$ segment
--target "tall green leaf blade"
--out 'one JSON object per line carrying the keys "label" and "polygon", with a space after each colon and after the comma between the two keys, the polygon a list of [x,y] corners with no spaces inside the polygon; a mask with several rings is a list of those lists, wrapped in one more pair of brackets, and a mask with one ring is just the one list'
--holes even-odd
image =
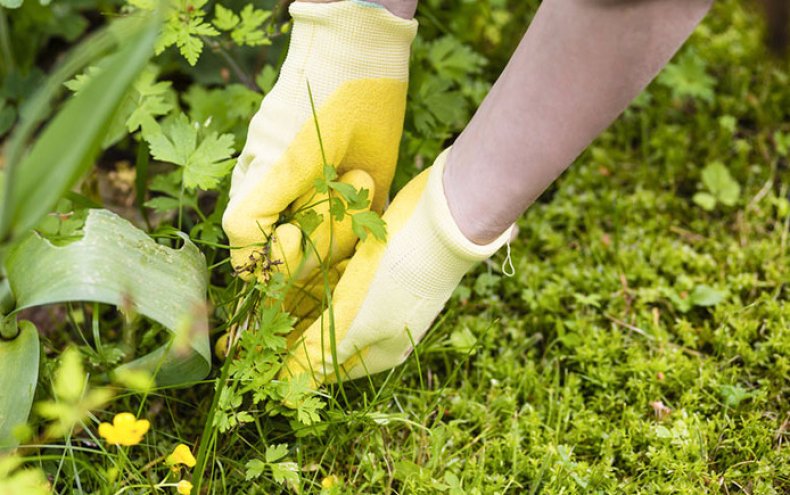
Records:
{"label": "tall green leaf blade", "polygon": [[64,246],[56,246],[37,234],[32,234],[14,247],[6,259],[6,271],[17,304],[15,311],[34,306],[71,301],[95,301],[133,310],[160,323],[174,335],[171,343],[125,366],[146,368],[153,372],[158,369],[157,382],[161,385],[181,385],[204,378],[210,370],[210,350],[206,309],[207,272],[205,258],[195,245],[184,235],[184,246],[177,250],[157,244],[145,233],[110,211],[91,209],[85,224],[83,238]]}
{"label": "tall green leaf blade", "polygon": [[14,449],[17,445],[17,441],[13,435],[13,431],[16,426],[25,424],[31,409],[38,377],[39,363],[39,346],[38,331],[32,323],[27,321],[20,321],[20,334],[11,341],[0,340],[0,365],[3,369],[0,373],[0,452],[6,449]]}
{"label": "tall green leaf blade", "polygon": [[28,154],[15,168],[7,188],[3,206],[3,222],[0,231],[0,237],[7,240],[9,235],[13,238],[33,227],[55,204],[60,197],[88,170],[99,149],[109,124],[123,97],[152,54],[159,27],[158,22],[150,22],[125,39],[123,46],[108,62],[103,71],[89,82],[83,90],[68,101],[37,140]]}

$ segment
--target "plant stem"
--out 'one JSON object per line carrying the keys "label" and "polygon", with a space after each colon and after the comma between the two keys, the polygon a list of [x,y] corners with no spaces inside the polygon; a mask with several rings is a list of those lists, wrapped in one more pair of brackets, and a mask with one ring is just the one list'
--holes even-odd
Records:
{"label": "plant stem", "polygon": [[5,10],[4,8],[0,7],[0,53],[2,53],[2,62],[0,62],[0,76],[4,76],[9,73],[14,71],[16,67],[13,51],[11,49],[9,30]]}

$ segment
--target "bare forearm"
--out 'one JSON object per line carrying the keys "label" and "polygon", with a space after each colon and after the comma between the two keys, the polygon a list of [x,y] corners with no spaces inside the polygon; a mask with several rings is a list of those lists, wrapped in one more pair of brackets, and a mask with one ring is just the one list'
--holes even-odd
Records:
{"label": "bare forearm", "polygon": [[513,57],[470,123],[454,145],[445,174],[444,183],[451,211],[463,233],[476,242],[485,243],[504,231],[570,164],[580,152],[621,113],[666,63],[687,38],[707,11],[712,0],[547,0],[542,4]]}
{"label": "bare forearm", "polygon": [[[381,5],[389,10],[393,14],[406,19],[409,19],[413,18],[415,13],[418,2],[418,0],[364,0],[368,2]],[[296,0],[301,1],[317,3],[327,3],[339,0]]]}

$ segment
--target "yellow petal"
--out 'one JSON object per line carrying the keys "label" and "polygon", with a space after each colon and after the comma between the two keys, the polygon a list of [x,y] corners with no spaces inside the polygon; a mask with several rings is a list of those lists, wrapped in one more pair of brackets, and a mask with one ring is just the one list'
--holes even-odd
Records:
{"label": "yellow petal", "polygon": [[107,443],[115,445],[119,444],[118,437],[115,430],[114,426],[105,422],[100,424],[98,429],[99,435],[106,439]]}
{"label": "yellow petal", "polygon": [[180,495],[190,495],[193,487],[193,484],[190,482],[185,480],[181,480],[177,485],[177,490]]}
{"label": "yellow petal", "polygon": [[168,457],[166,462],[170,465],[174,465],[181,464],[185,465],[190,468],[194,467],[196,463],[196,460],[189,448],[189,447],[183,444],[179,444],[174,450],[172,454],[168,456]]}
{"label": "yellow petal", "polygon": [[137,420],[135,416],[131,413],[127,412],[123,412],[115,415],[113,419],[113,425],[117,428],[127,428],[132,427]]}

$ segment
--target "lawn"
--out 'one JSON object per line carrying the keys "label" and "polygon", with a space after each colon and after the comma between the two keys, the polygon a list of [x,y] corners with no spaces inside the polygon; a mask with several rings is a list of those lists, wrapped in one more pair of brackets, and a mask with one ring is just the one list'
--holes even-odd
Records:
{"label": "lawn", "polygon": [[[233,360],[212,359],[211,374],[178,386],[155,386],[146,373],[107,371],[168,341],[163,320],[108,301],[63,303],[20,313],[35,323],[42,340],[35,403],[27,427],[14,429],[21,444],[14,455],[0,456],[0,495],[47,493],[175,493],[180,479],[209,494],[317,493],[580,494],[645,493],[790,494],[790,58],[770,56],[763,41],[763,20],[755,4],[721,0],[672,62],[630,107],[523,216],[510,252],[515,275],[504,274],[504,252],[469,273],[425,339],[405,364],[387,373],[310,392],[305,384],[276,381],[289,317],[256,302],[264,295],[280,297],[282,281],[276,277],[268,287],[245,284],[231,275],[219,221],[227,198],[230,164],[243,144],[248,120],[274,82],[287,38],[287,20],[272,2],[253,2],[258,12],[275,12],[252,28],[255,12],[244,15],[241,1],[221,3],[242,16],[241,25],[203,38],[204,51],[170,47],[147,62],[103,136],[102,150],[76,188],[36,228],[59,244],[74,246],[85,233],[86,206],[110,208],[167,246],[180,247],[183,231],[205,256],[208,269],[208,334],[212,343],[250,313],[261,328],[244,334]],[[424,0],[418,13],[421,34],[414,47],[411,89],[396,187],[400,186],[458,134],[502,67],[535,10],[537,2],[486,0],[481,2]],[[28,0],[20,10],[1,10],[0,33],[10,38],[15,67],[5,62],[0,107],[0,136],[19,127],[18,112],[76,42],[102,26],[125,2],[91,0],[42,6]],[[212,175],[159,154],[146,125],[172,137],[182,123],[204,122],[197,139],[219,148]],[[126,447],[111,446],[98,427],[123,411],[150,422],[150,429]],[[195,325],[176,328],[173,348],[186,355]],[[103,73],[88,70],[66,85],[78,95]],[[214,4],[191,0],[195,19],[218,19]],[[176,464],[171,452],[184,443],[195,457]],[[10,376],[9,364],[0,360],[0,373]],[[265,25],[266,45],[254,36]]]}

